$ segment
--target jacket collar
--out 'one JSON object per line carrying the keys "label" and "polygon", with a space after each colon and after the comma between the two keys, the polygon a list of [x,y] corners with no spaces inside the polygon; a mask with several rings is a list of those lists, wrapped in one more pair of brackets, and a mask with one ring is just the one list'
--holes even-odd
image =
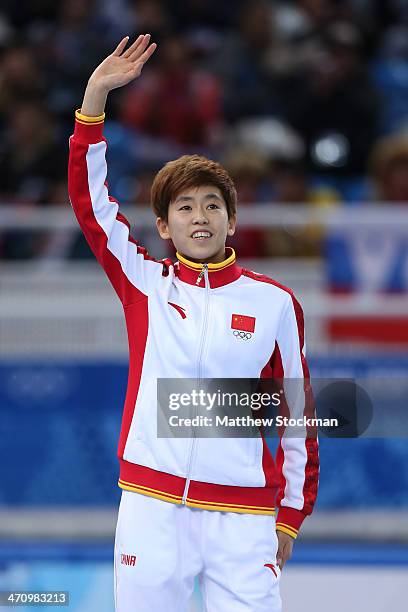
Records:
{"label": "jacket collar", "polygon": [[[235,251],[230,247],[226,247],[226,253],[228,256],[225,260],[219,263],[210,263],[206,264],[208,268],[208,275],[210,288],[216,288],[230,283],[236,280],[241,274],[242,269],[237,265]],[[177,252],[176,254],[178,261],[176,264],[178,271],[178,276],[180,280],[189,284],[201,287],[205,287],[204,276],[202,273],[200,281],[197,285],[197,281],[203,269],[204,264],[191,261]]]}

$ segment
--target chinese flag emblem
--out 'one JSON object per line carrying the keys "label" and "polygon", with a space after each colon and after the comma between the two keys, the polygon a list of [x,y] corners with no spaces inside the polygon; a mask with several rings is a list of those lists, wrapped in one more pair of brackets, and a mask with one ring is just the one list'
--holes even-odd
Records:
{"label": "chinese flag emblem", "polygon": [[249,332],[254,332],[255,326],[255,317],[245,315],[237,314],[232,314],[231,327],[233,329]]}

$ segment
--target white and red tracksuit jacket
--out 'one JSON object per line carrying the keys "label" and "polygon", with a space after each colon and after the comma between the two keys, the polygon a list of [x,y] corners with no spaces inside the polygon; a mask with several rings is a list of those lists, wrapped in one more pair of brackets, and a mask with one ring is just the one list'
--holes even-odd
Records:
{"label": "white and red tracksuit jacket", "polygon": [[[157,438],[156,378],[243,378],[276,377],[303,378],[309,376],[304,355],[304,327],[301,307],[290,290],[265,276],[243,269],[237,264],[234,252],[222,263],[203,266],[178,256],[178,262],[154,260],[129,234],[129,224],[119,211],[119,204],[109,195],[107,183],[106,141],[103,137],[103,118],[86,118],[77,112],[74,135],[70,138],[69,193],[72,206],[89,245],[108,276],[122,303],[127,325],[130,358],[128,384],[118,450],[120,465],[119,487],[168,501],[205,509],[272,515],[278,507],[277,528],[295,537],[305,516],[311,513],[316,498],[318,482],[318,451],[316,438],[281,437],[275,462],[263,438],[175,438]],[[255,327],[249,342],[238,338],[232,327],[232,315],[243,315],[255,319]]]}

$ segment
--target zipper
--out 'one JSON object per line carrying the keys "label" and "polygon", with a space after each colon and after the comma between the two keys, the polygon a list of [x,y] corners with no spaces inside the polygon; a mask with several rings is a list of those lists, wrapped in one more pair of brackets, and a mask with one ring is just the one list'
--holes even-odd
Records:
{"label": "zipper", "polygon": [[205,273],[205,269],[209,269],[207,268],[207,264],[204,264],[198,276],[195,284],[198,286],[200,284],[201,280]]}
{"label": "zipper", "polygon": [[[210,291],[208,275],[208,265],[204,264],[195,284],[198,285],[203,277],[204,275],[205,292],[204,315],[197,364],[197,375],[198,385],[201,381],[202,371],[202,359],[206,333],[208,322],[209,301]],[[194,452],[197,442],[193,428],[192,440],[190,446],[187,468],[186,481],[181,503],[185,505],[188,494],[188,491],[191,479],[191,475]]]}

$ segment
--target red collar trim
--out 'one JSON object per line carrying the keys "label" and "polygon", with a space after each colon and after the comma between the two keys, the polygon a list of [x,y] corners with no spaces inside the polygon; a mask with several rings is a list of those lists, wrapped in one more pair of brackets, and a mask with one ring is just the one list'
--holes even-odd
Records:
{"label": "red collar trim", "polygon": [[[240,277],[242,270],[241,266],[237,266],[235,252],[231,247],[226,247],[226,251],[229,252],[227,259],[217,264],[208,263],[208,275],[210,288],[216,288],[230,283],[236,280]],[[177,261],[175,267],[178,278],[182,281],[192,285],[205,288],[204,276],[201,277],[199,284],[196,283],[204,265],[191,261],[177,253],[178,263]]]}

